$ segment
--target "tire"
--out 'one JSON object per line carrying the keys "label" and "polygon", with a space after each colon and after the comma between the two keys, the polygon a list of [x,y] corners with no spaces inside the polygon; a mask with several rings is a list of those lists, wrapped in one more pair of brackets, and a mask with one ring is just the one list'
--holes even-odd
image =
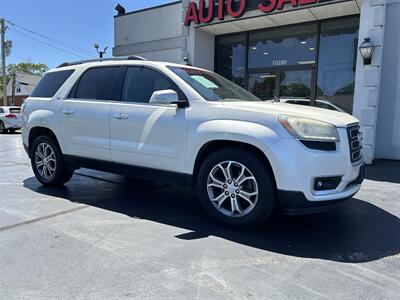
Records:
{"label": "tire", "polygon": [[1,120],[0,122],[0,134],[4,134],[7,133],[7,129],[6,129],[4,124]]}
{"label": "tire", "polygon": [[16,129],[12,128],[10,130],[9,128],[9,133],[14,134],[16,131]]}
{"label": "tire", "polygon": [[[274,213],[276,205],[276,190],[271,172],[253,153],[242,150],[238,148],[225,148],[212,153],[203,163],[199,170],[196,188],[199,199],[207,215],[218,222],[231,227],[240,228],[246,228],[255,227],[261,224]],[[231,174],[226,174],[229,168]],[[225,175],[221,168],[225,169]],[[217,201],[211,201],[212,198]],[[247,180],[243,181],[245,177]]]}
{"label": "tire", "polygon": [[[52,138],[46,135],[43,135],[36,138],[32,144],[30,153],[32,169],[36,177],[40,183],[46,186],[59,186],[64,184],[70,180],[73,174],[73,171],[69,169],[58,145]],[[44,166],[40,164],[46,156],[46,158]]]}

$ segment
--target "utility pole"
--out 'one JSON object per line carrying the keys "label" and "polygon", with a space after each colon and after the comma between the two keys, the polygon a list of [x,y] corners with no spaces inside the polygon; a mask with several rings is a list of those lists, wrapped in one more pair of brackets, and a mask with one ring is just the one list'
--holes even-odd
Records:
{"label": "utility pole", "polygon": [[7,107],[7,92],[6,63],[5,34],[6,27],[5,26],[5,22],[4,18],[1,18],[0,20],[1,48],[1,57],[2,67],[3,87],[3,105]]}

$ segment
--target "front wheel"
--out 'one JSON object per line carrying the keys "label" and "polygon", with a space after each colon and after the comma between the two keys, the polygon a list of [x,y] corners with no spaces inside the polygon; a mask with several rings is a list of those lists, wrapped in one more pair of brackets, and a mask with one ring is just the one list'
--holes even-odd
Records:
{"label": "front wheel", "polygon": [[276,203],[276,193],[272,175],[267,166],[263,166],[263,161],[257,158],[254,154],[240,149],[232,148],[222,149],[210,155],[204,162],[199,171],[197,183],[197,192],[202,205],[208,215],[215,220],[228,226],[243,228],[256,226],[262,223],[273,213]]}
{"label": "front wheel", "polygon": [[58,146],[54,140],[50,137],[46,135],[42,135],[35,139],[32,145],[31,150],[31,164],[36,178],[44,185],[51,186],[55,186],[62,185],[69,181],[73,175],[73,171],[69,170],[65,162],[62,154]]}

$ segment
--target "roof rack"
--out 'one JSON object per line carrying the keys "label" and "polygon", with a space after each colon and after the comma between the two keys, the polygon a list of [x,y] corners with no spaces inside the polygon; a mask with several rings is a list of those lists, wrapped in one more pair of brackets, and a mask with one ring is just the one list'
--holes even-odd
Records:
{"label": "roof rack", "polygon": [[95,62],[112,61],[134,60],[142,60],[142,61],[146,60],[146,59],[140,56],[129,56],[125,57],[120,57],[108,58],[94,59],[86,60],[71,62],[67,62],[63,63],[56,68],[59,68],[87,63]]}

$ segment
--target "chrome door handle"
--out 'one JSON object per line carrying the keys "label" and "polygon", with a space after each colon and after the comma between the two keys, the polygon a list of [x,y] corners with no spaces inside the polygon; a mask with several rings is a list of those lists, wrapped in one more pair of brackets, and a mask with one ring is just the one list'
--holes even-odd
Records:
{"label": "chrome door handle", "polygon": [[73,115],[74,113],[74,111],[70,109],[66,109],[61,112],[65,115]]}
{"label": "chrome door handle", "polygon": [[119,113],[120,114],[115,114],[112,116],[114,119],[123,120],[129,119],[129,116],[127,114]]}

